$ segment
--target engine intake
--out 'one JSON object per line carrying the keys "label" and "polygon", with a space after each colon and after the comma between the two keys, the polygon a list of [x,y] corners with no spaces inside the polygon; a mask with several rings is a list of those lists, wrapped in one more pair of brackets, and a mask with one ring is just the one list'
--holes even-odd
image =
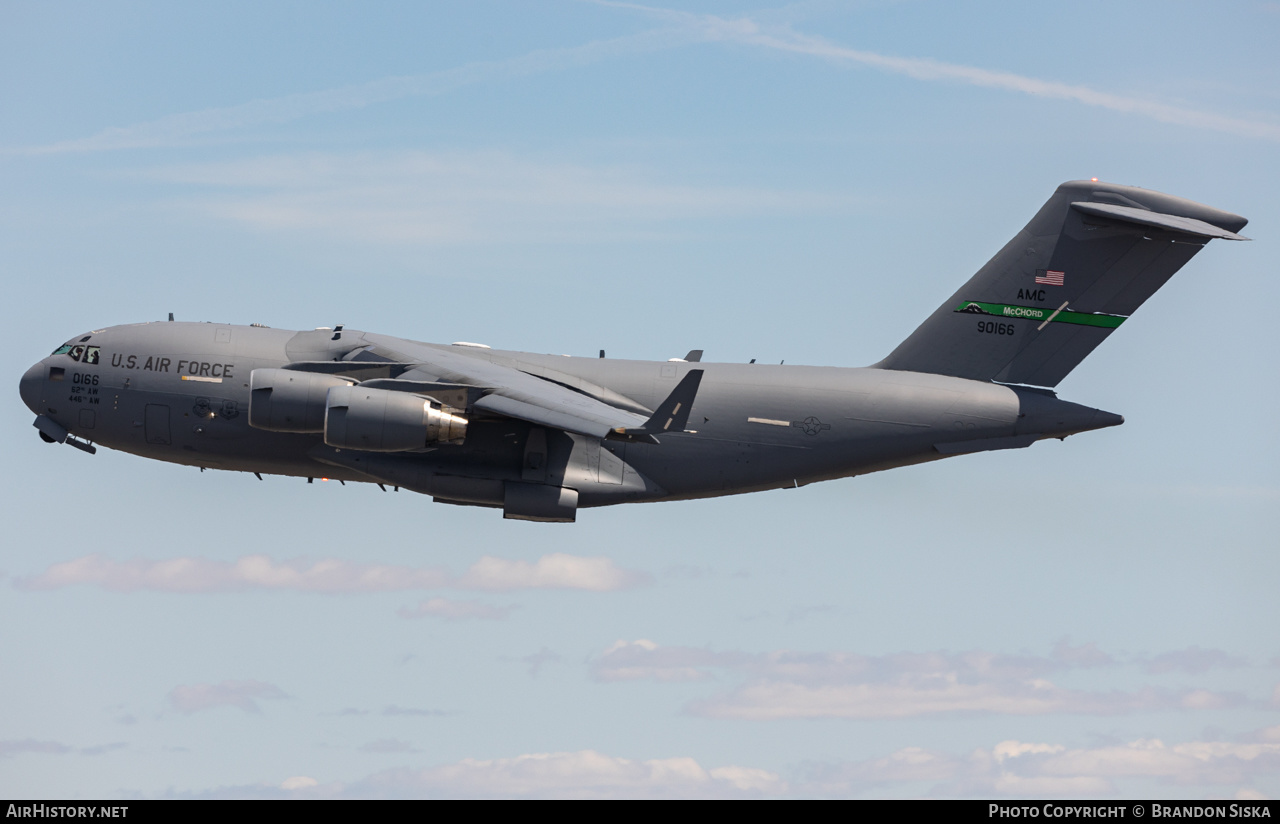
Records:
{"label": "engine intake", "polygon": [[250,376],[250,389],[249,422],[252,427],[275,432],[319,433],[324,431],[327,392],[333,387],[350,386],[354,381],[337,376],[274,368],[254,369]]}
{"label": "engine intake", "polygon": [[380,452],[395,452],[419,449],[434,443],[461,443],[465,438],[467,423],[466,419],[445,411],[436,403],[427,398],[410,393],[362,387],[358,386],[336,386],[328,390],[323,432],[325,443],[334,447]]}

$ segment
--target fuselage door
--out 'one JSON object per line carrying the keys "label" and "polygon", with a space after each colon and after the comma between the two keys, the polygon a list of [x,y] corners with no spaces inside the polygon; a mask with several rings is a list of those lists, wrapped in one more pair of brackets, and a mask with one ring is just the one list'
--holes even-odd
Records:
{"label": "fuselage door", "polygon": [[145,409],[145,435],[147,444],[166,445],[171,444],[169,409],[168,405],[154,404],[146,404]]}

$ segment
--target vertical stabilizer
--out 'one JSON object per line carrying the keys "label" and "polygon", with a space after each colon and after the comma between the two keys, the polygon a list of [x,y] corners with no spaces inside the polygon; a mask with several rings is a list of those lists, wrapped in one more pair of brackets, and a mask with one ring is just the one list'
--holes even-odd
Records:
{"label": "vertical stabilizer", "polygon": [[1248,222],[1242,217],[1181,198],[1139,188],[1088,181],[1063,183],[1027,226],[876,367],[1049,387],[1056,385],[1212,238],[1247,240],[1236,233]]}

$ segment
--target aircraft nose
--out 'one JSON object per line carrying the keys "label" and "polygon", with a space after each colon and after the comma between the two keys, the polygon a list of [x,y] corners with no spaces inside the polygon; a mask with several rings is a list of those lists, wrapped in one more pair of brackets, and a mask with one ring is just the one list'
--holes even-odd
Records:
{"label": "aircraft nose", "polygon": [[20,394],[23,401],[34,413],[40,414],[42,405],[43,385],[46,370],[43,362],[36,364],[26,371],[20,382]]}

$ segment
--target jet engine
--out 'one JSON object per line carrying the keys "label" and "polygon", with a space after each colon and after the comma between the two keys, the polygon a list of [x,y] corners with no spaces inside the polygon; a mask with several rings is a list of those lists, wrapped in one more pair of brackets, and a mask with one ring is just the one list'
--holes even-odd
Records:
{"label": "jet engine", "polygon": [[328,391],[324,425],[324,440],[329,446],[375,452],[394,452],[420,449],[432,443],[461,443],[465,437],[467,420],[443,410],[437,402],[411,393],[362,387],[358,386],[335,386]]}
{"label": "jet engine", "polygon": [[324,431],[326,396],[331,387],[351,386],[352,380],[336,376],[276,368],[254,369],[250,376],[250,389],[249,422],[252,427],[275,432],[318,433]]}

